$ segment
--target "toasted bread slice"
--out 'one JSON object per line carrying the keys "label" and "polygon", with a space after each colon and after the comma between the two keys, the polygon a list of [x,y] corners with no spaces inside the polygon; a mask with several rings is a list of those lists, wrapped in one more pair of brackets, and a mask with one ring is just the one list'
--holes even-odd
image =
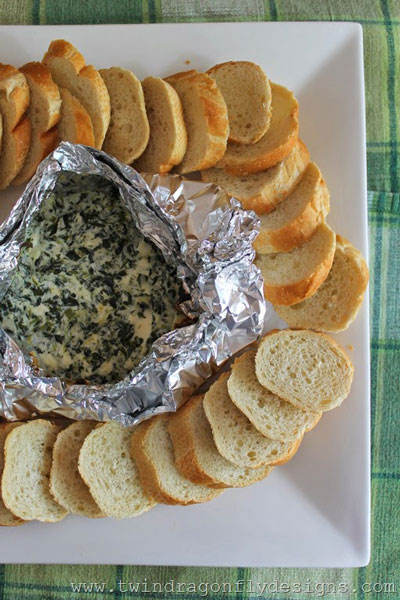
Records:
{"label": "toasted bread slice", "polygon": [[206,502],[218,496],[222,490],[214,490],[202,484],[196,484],[183,476],[175,465],[173,446],[168,430],[169,414],[155,416],[150,420],[140,424],[133,434],[132,439],[132,455],[139,469],[141,482],[147,494],[162,503],[183,505]]}
{"label": "toasted bread slice", "polygon": [[255,260],[256,266],[260,268],[264,281],[264,292],[266,299],[276,305],[293,305],[313,295],[326,279],[331,268],[335,252],[336,243],[335,232],[323,221],[308,241],[288,252],[273,253],[264,255],[258,254]]}
{"label": "toasted bread slice", "polygon": [[8,435],[5,442],[5,460],[2,481],[2,494],[4,503],[9,510],[17,516],[25,520],[37,520],[45,522],[56,522],[61,520],[69,513],[53,499],[49,487],[49,479],[52,460],[52,449],[60,428],[48,421],[40,419],[26,423],[12,430]]}
{"label": "toasted bread slice", "polygon": [[[29,87],[24,74],[14,67],[10,65],[0,64],[0,94],[1,100],[5,102],[4,106],[3,119],[6,122],[8,130],[11,131],[18,125],[28,108],[30,96]],[[3,122],[3,128],[5,128],[5,123]]]}
{"label": "toasted bread slice", "polygon": [[260,232],[253,245],[259,254],[265,254],[277,252],[287,252],[309,240],[319,226],[325,219],[330,209],[330,197],[328,189],[319,169],[315,163],[309,163],[300,180],[289,196],[284,201],[280,202],[272,212],[267,215],[262,215],[260,222]]}
{"label": "toasted bread slice", "polygon": [[[0,526],[17,526],[25,523],[25,521],[14,515],[5,505],[0,494]],[[0,483],[4,467],[4,447],[6,438],[12,429],[21,425],[21,423],[18,422],[6,423],[0,425]]]}
{"label": "toasted bread slice", "polygon": [[300,438],[317,424],[322,413],[315,413],[297,408],[266,389],[258,382],[255,372],[255,350],[250,350],[245,353],[235,360],[227,384],[229,396],[238,409],[244,414],[258,431],[269,438],[285,442],[293,442]]}
{"label": "toasted bread slice", "polygon": [[271,83],[272,99],[272,116],[269,128],[263,137],[256,144],[246,145],[229,143],[225,154],[217,166],[235,175],[243,175],[266,170],[284,159],[290,152],[298,138],[298,103],[292,92],[282,86]]}
{"label": "toasted bread slice", "polygon": [[81,144],[91,146],[95,146],[95,141],[92,122],[88,113],[84,107],[77,98],[72,95],[67,89],[60,87],[60,95],[62,100],[61,111],[61,119],[58,126],[58,135],[60,141],[67,141],[76,144]]}
{"label": "toasted bread slice", "polygon": [[242,176],[237,176],[230,174],[219,168],[214,168],[202,171],[201,176],[203,181],[214,183],[224,189],[228,194],[241,202],[244,209],[249,210],[254,210],[259,216],[270,212],[289,195],[299,181],[305,170],[309,161],[309,154],[307,146],[299,139],[286,158],[271,168],[261,172]]}
{"label": "toasted bread slice", "polygon": [[29,87],[24,74],[19,71],[11,65],[0,64],[0,112],[2,116],[3,129],[0,160],[0,190],[5,188],[10,184],[20,171],[27,155],[29,149],[31,136],[31,122],[25,113],[28,107],[30,94]]}
{"label": "toasted bread slice", "polygon": [[51,42],[47,51],[41,61],[50,69],[54,80],[58,86],[66,88],[78,99],[87,111],[92,121],[96,148],[101,148],[110,122],[110,100],[106,85],[97,70],[91,65],[86,66],[84,58],[73,45],[64,40],[60,39]]}
{"label": "toasted bread slice", "polygon": [[22,168],[12,183],[16,185],[23,184],[33,176],[40,162],[56,147],[58,140],[57,124],[60,118],[61,100],[58,87],[54,82],[48,68],[40,62],[31,62],[21,66],[20,71],[25,75],[30,91],[30,102],[27,113],[31,123],[31,140],[29,150]]}
{"label": "toasted bread slice", "polygon": [[259,433],[244,414],[235,406],[229,395],[227,385],[228,373],[223,373],[212,385],[205,395],[203,403],[206,416],[211,426],[213,437],[218,450],[226,459],[241,467],[257,468],[263,465],[280,465],[286,463],[296,452],[301,442],[302,437],[293,442],[284,442],[273,440]]}
{"label": "toasted bread slice", "polygon": [[156,503],[154,498],[146,496],[140,483],[138,470],[130,455],[131,439],[132,434],[131,430],[117,423],[107,423],[96,428],[87,436],[81,448],[78,461],[79,471],[97,505],[105,515],[119,519],[138,516],[154,507]]}
{"label": "toasted bread slice", "polygon": [[103,144],[103,150],[125,163],[130,164],[144,152],[149,140],[150,129],[145,104],[144,96],[141,82],[130,70],[117,67],[98,70],[106,86],[110,97],[111,111],[110,123]]}
{"label": "toasted bread slice", "polygon": [[172,86],[162,79],[154,77],[147,77],[142,82],[147,114],[150,126],[150,136],[148,144],[144,152],[133,165],[135,169],[142,172],[163,174],[168,172],[175,166],[180,164],[186,152],[187,144],[187,135],[182,106],[179,96]]}
{"label": "toasted bread slice", "polygon": [[203,396],[194,396],[181,408],[175,414],[171,414],[169,425],[169,430],[174,448],[175,464],[182,475],[195,483],[201,483],[214,488],[243,487],[265,478],[273,468],[265,465],[258,468],[240,467],[227,460],[219,453],[214,441],[211,428],[204,411],[203,404]]}
{"label": "toasted bread slice", "polygon": [[255,361],[257,380],[265,387],[299,408],[316,412],[331,410],[340,405],[349,393],[354,373],[354,368],[349,358],[342,348],[328,335],[307,330],[296,330],[287,329],[270,331],[261,341],[258,348]]}
{"label": "toasted bread slice", "polygon": [[192,70],[167,77],[166,81],[175,89],[179,96],[183,107],[183,113],[188,136],[187,147],[182,163],[178,166],[178,171],[183,174],[208,168],[215,165],[222,157],[225,151],[229,132],[229,126],[226,103],[214,79],[206,74]]}
{"label": "toasted bread slice", "polygon": [[268,130],[271,117],[271,89],[269,81],[262,68],[253,62],[245,61],[230,61],[216,65],[206,72],[216,80],[217,85],[221,91],[227,106],[230,132],[229,133],[229,141],[244,144],[251,144],[257,142]]}
{"label": "toasted bread slice", "polygon": [[276,313],[291,327],[336,332],[345,330],[353,321],[357,315],[362,303],[369,278],[368,267],[361,253],[349,242],[340,235],[336,235],[336,248],[332,267],[326,280],[312,297],[307,299],[302,302],[291,307],[275,306]]}
{"label": "toasted bread slice", "polygon": [[86,437],[94,428],[96,423],[88,421],[77,421],[66,428],[59,433],[53,448],[53,458],[50,476],[50,490],[53,496],[60,505],[73,514],[77,514],[91,518],[96,518],[105,516],[96,504],[80,474],[78,468],[79,453],[82,445]]}
{"label": "toasted bread slice", "polygon": [[0,112],[0,156],[1,154],[2,145],[3,127],[3,122],[2,117]]}

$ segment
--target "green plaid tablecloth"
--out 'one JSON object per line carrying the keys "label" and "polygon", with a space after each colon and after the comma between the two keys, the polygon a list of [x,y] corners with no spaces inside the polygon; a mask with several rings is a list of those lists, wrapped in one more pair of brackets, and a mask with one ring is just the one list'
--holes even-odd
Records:
{"label": "green plaid tablecloth", "polygon": [[[0,0],[0,24],[145,23],[149,22],[272,21],[320,20],[355,21],[362,24],[364,33],[368,151],[368,168],[371,287],[372,427],[372,555],[369,567],[359,569],[232,569],[113,566],[60,566],[0,565],[0,600],[94,598],[179,598],[186,600],[202,597],[267,598],[277,600],[328,598],[400,598],[400,360],[400,47],[400,0],[149,0],[145,2],[133,0]],[[172,584],[167,585],[165,594],[90,591],[72,592],[71,582],[107,582],[105,589],[117,589],[117,580],[132,582],[146,582],[175,582],[175,592],[168,592]],[[256,583],[275,582],[288,585],[279,593],[257,591]],[[177,582],[186,583],[186,594],[176,592]],[[224,593],[222,584],[232,583],[232,594]],[[243,592],[235,583],[240,580],[248,581]]]}

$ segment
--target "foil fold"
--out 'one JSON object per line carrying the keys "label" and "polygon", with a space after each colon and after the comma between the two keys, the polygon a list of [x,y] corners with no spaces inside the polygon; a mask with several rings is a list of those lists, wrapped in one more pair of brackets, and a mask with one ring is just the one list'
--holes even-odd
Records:
{"label": "foil fold", "polygon": [[228,359],[261,335],[267,310],[273,315],[272,308],[264,302],[262,276],[255,265],[252,243],[258,234],[259,220],[255,213],[242,210],[240,204],[214,185],[184,179],[177,175],[139,175],[135,170],[104,153],[85,146],[62,143],[40,166],[6,221],[0,227],[0,302],[6,292],[18,263],[18,255],[28,227],[41,204],[53,190],[61,172],[70,171],[80,174],[100,175],[116,186],[136,225],[142,233],[160,248],[167,262],[174,265],[188,298],[181,306],[182,312],[194,322],[164,335],[154,342],[148,354],[123,380],[113,384],[95,385],[69,384],[56,377],[47,377],[34,365],[31,357],[24,354],[12,338],[0,327],[0,415],[8,420],[28,419],[37,414],[59,415],[73,419],[115,420],[129,427],[157,413],[174,411]]}

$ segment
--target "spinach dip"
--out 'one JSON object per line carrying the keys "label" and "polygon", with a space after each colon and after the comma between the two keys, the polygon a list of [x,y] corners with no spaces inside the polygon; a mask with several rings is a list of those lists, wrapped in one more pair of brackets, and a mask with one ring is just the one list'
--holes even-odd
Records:
{"label": "spinach dip", "polygon": [[63,173],[59,178],[55,189],[41,205],[28,229],[13,279],[0,307],[0,324],[17,342],[24,351],[32,354],[48,376],[58,376],[70,382],[107,383],[121,380],[147,353],[153,341],[173,328],[176,315],[175,308],[180,293],[175,270],[166,263],[160,251],[138,231],[115,186],[98,176]]}

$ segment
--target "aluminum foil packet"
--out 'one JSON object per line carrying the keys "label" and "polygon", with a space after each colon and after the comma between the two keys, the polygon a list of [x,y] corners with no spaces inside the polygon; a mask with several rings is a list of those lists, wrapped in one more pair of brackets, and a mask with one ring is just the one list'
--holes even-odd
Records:
{"label": "aluminum foil packet", "polygon": [[150,351],[124,379],[114,384],[92,385],[70,385],[56,377],[47,377],[33,363],[31,356],[25,355],[12,338],[0,328],[0,415],[8,420],[28,419],[37,414],[59,415],[73,419],[115,420],[129,427],[152,415],[175,410],[229,358],[259,337],[262,332],[267,309],[263,294],[263,283],[260,271],[253,265],[254,253],[252,243],[258,233],[260,219],[252,212],[242,210],[240,204],[215,186],[183,179],[177,175],[140,176],[135,170],[104,153],[85,146],[62,143],[40,166],[6,221],[0,227],[0,302],[7,290],[18,263],[18,256],[28,227],[41,204],[54,189],[61,171],[102,176],[116,186],[138,229],[161,250],[167,262],[176,266],[178,276],[189,299],[179,307],[194,323],[165,334],[153,343]]}

